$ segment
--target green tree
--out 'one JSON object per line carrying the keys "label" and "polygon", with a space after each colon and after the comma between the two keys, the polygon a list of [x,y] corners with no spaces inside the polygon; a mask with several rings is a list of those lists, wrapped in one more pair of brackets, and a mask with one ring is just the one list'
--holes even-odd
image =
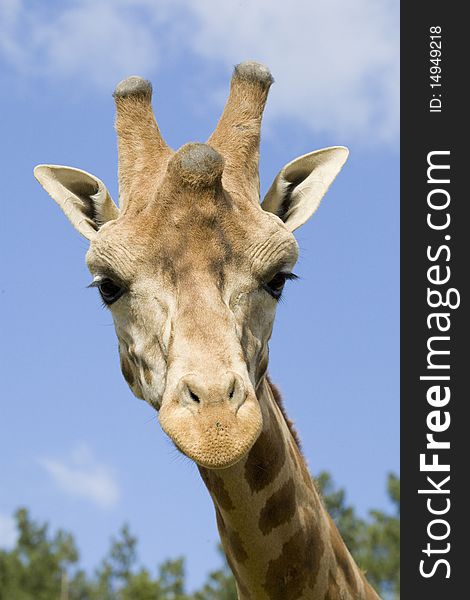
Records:
{"label": "green tree", "polygon": [[183,557],[175,560],[166,560],[159,568],[159,576],[157,581],[158,587],[158,598],[162,600],[185,600],[189,597],[184,593],[185,582],[184,561]]}
{"label": "green tree", "polygon": [[137,540],[130,532],[129,528],[126,524],[120,531],[117,538],[112,538],[109,551],[96,572],[94,581],[88,582],[88,592],[89,596],[77,597],[77,600],[106,600],[186,600],[188,596],[184,595],[184,559],[167,560],[159,567],[157,576],[153,577],[147,569],[137,566]]}
{"label": "green tree", "polygon": [[370,511],[371,520],[367,527],[367,537],[364,549],[360,555],[361,566],[364,568],[371,583],[381,590],[384,597],[399,598],[400,594],[400,554],[399,550],[400,542],[400,481],[395,475],[390,474],[388,480],[388,495],[394,507],[394,511],[391,515],[375,510]]}
{"label": "green tree", "polygon": [[39,525],[30,519],[28,511],[22,508],[15,512],[18,535],[16,546],[11,552],[5,551],[0,551],[0,600],[49,600],[55,598],[67,600],[66,591],[71,566],[78,562],[78,553],[72,536],[60,530],[53,536],[49,535],[47,524]]}

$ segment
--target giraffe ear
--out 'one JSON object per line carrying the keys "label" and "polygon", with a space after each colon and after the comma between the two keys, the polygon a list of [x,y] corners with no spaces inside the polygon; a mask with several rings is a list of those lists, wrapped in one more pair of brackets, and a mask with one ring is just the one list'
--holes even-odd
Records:
{"label": "giraffe ear", "polygon": [[303,224],[311,217],[318,207],[322,198],[346,161],[349,153],[348,149],[340,146],[318,150],[300,157],[287,164],[278,174],[266,195],[261,205],[264,210],[275,214],[283,221],[289,230],[293,231]]}
{"label": "giraffe ear", "polygon": [[34,170],[35,177],[43,187],[61,208],[76,230],[89,240],[94,237],[101,226],[108,221],[118,218],[119,214],[119,209],[114,203],[106,187],[102,181],[87,172],[70,167],[54,165],[37,165]]}

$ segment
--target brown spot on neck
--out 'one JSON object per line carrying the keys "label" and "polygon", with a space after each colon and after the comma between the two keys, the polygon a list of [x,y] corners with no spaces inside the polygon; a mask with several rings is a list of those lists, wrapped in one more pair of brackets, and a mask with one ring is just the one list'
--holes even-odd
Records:
{"label": "brown spot on neck", "polygon": [[240,536],[237,532],[232,529],[226,529],[227,540],[232,555],[238,565],[243,564],[248,559],[248,555],[245,549],[244,545]]}
{"label": "brown spot on neck", "polygon": [[199,470],[203,480],[207,488],[214,498],[216,503],[222,510],[230,511],[235,508],[231,498],[226,489],[222,478],[212,470],[199,466]]}
{"label": "brown spot on neck", "polygon": [[[250,597],[249,591],[243,582],[232,554],[231,548],[225,548],[225,555],[229,566],[235,578],[238,588],[241,593],[248,598]],[[218,528],[222,541],[228,541],[228,531],[221,513],[217,507],[217,505],[215,509],[216,515],[216,519]]]}
{"label": "brown spot on neck", "polygon": [[324,551],[324,546],[318,527],[313,519],[308,521],[303,529],[299,529],[283,546],[280,555],[275,559],[269,562],[264,585],[265,590],[270,600],[283,600],[299,598],[306,589],[313,590],[315,585],[322,555]]}
{"label": "brown spot on neck", "polygon": [[245,478],[253,492],[258,492],[274,481],[285,463],[286,457],[285,441],[281,430],[274,416],[271,414],[268,429],[263,430],[248,455],[245,465]]}
{"label": "brown spot on neck", "polygon": [[264,535],[269,534],[275,528],[289,521],[294,516],[296,508],[295,485],[291,477],[283,486],[269,497],[260,513],[259,524],[259,528]]}

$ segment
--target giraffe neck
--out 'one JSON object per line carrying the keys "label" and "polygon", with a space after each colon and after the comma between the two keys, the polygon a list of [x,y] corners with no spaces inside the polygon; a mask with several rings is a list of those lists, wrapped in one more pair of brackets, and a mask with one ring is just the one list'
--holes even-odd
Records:
{"label": "giraffe neck", "polygon": [[306,465],[269,381],[265,377],[259,386],[257,394],[263,415],[263,431],[246,458],[230,468],[219,470],[199,469],[202,477],[214,502],[219,532],[226,556],[235,577],[240,600],[288,600],[302,598],[313,600],[371,600],[378,597],[366,581],[351,557],[334,524],[323,505]]}

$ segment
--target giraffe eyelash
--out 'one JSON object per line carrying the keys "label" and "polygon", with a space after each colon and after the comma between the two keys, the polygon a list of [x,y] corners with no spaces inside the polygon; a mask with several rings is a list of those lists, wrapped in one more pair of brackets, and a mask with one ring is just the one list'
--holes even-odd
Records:
{"label": "giraffe eyelash", "polygon": [[295,280],[299,278],[296,274],[289,272],[284,272],[280,271],[272,277],[270,281],[262,283],[262,288],[273,298],[277,301],[280,301],[285,283],[289,280]]}
{"label": "giraffe eyelash", "polygon": [[97,276],[88,287],[90,288],[97,287],[98,289],[104,306],[109,307],[121,297],[126,291],[126,287],[120,283],[116,283],[112,278],[104,276]]}

